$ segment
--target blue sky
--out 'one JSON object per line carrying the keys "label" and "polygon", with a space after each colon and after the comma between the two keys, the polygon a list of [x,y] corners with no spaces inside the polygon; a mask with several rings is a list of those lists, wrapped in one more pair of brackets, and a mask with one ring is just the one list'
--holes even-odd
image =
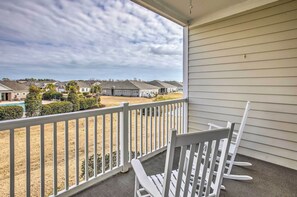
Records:
{"label": "blue sky", "polygon": [[60,80],[79,79],[128,79],[139,78],[145,80],[159,79],[164,80],[182,80],[182,28],[170,21],[127,0],[12,0],[6,1],[2,0],[0,6],[0,78],[7,77],[13,79],[29,77],[42,78],[52,78]]}

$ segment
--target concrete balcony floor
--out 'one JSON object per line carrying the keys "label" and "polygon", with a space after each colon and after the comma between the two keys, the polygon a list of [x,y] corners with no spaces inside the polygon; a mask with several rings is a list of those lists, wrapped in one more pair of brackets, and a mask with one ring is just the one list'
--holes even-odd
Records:
{"label": "concrete balcony floor", "polygon": [[[297,171],[262,161],[241,155],[238,155],[236,160],[252,162],[253,166],[251,167],[233,167],[232,174],[239,174],[253,176],[253,181],[237,181],[224,179],[223,184],[226,188],[226,191],[222,191],[220,195],[222,197],[297,197]],[[77,197],[124,197],[133,196],[134,186],[134,173],[132,168],[129,172],[118,174],[73,196]],[[166,151],[142,163],[147,173],[148,174],[152,174],[164,172],[164,167]],[[177,167],[177,161],[175,161],[175,167]]]}

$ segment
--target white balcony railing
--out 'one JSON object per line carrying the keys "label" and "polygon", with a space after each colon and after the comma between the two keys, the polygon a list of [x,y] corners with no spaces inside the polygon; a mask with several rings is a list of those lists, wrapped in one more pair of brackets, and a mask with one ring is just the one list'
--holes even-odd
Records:
{"label": "white balcony railing", "polygon": [[149,158],[163,150],[167,146],[168,132],[172,127],[182,133],[185,129],[185,116],[187,109],[186,99],[179,99],[167,101],[132,105],[123,102],[122,106],[61,114],[5,121],[0,122],[0,144],[1,148],[0,179],[0,190],[4,196],[25,196],[46,196],[50,195],[57,196],[71,195],[80,191],[121,171],[127,171],[130,166],[130,162],[133,157],[137,157],[143,160]]}

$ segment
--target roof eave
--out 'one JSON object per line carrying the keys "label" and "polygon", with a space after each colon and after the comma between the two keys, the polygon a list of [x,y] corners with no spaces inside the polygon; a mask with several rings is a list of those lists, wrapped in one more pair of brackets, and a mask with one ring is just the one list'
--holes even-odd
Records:
{"label": "roof eave", "polygon": [[188,20],[186,17],[171,9],[167,6],[162,5],[160,2],[152,0],[131,0],[131,1],[156,13],[178,24],[182,26],[188,26]]}

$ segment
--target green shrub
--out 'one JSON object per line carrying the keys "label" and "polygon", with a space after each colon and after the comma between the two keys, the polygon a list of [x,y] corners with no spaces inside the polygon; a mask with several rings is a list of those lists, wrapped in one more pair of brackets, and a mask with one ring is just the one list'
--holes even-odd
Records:
{"label": "green shrub", "polygon": [[41,115],[47,115],[63,113],[72,112],[73,110],[73,104],[71,102],[67,101],[62,101],[60,102],[56,102],[48,104],[42,105],[41,111]]}
{"label": "green shrub", "polygon": [[96,99],[94,98],[80,98],[79,101],[80,106],[80,110],[84,110],[89,109],[96,107]]}
{"label": "green shrub", "polygon": [[[88,176],[90,177],[94,176],[94,154],[90,156],[88,160]],[[99,175],[102,171],[102,157],[100,153],[98,153],[97,156],[97,172]],[[111,167],[109,167],[110,163],[110,154],[108,153],[106,154],[105,155],[105,170],[107,170]],[[117,155],[115,150],[113,153],[112,151],[112,166],[115,167],[116,167],[117,163]],[[81,177],[84,178],[85,174],[85,160],[82,161],[81,170]],[[135,153],[133,150],[131,153],[131,157],[134,158],[135,154]],[[119,163],[120,161],[120,151],[119,153]],[[137,152],[137,156],[141,155],[139,154],[141,153]]]}
{"label": "green shrub", "polygon": [[70,92],[68,95],[68,96],[67,100],[71,102],[73,105],[73,111],[77,111],[80,110],[80,105],[79,96],[74,92]]}
{"label": "green shrub", "polygon": [[21,118],[23,115],[23,108],[20,106],[0,106],[0,120],[4,120],[15,119]]}
{"label": "green shrub", "polygon": [[56,91],[47,91],[49,92],[45,92],[42,96],[44,101],[45,100],[51,100],[55,99],[57,100],[61,100],[61,99],[63,95],[60,93]]}
{"label": "green shrub", "polygon": [[30,86],[29,91],[29,95],[28,93],[25,100],[26,116],[28,117],[39,116],[42,104],[42,97],[40,93],[40,89],[37,87],[33,85],[34,86]]}

